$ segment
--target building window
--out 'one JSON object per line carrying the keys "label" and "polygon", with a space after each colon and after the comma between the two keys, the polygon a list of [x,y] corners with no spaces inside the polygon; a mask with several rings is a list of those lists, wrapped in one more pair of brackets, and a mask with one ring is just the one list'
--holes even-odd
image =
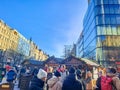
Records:
{"label": "building window", "polygon": [[111,27],[109,26],[104,27],[106,28],[106,35],[112,35]]}
{"label": "building window", "polygon": [[[105,4],[109,4],[109,0],[103,0],[104,5]],[[94,1],[98,1],[100,0],[96,0]]]}
{"label": "building window", "polygon": [[120,25],[120,15],[117,15],[116,18],[117,24]]}
{"label": "building window", "polygon": [[115,15],[111,15],[110,18],[111,16],[111,24],[114,24],[115,26],[116,22],[116,18]]}
{"label": "building window", "polygon": [[120,26],[117,27],[118,35],[120,35]]}
{"label": "building window", "polygon": [[117,28],[112,26],[111,29],[112,27],[112,31],[113,35],[117,35]]}

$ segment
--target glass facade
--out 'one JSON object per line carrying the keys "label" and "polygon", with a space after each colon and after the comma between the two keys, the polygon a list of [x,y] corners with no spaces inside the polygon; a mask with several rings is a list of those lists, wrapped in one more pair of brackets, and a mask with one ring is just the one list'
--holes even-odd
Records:
{"label": "glass facade", "polygon": [[18,47],[17,48],[18,52],[26,56],[29,56],[30,49],[30,45],[28,40],[23,36],[20,34],[19,33],[20,39],[19,37]]}
{"label": "glass facade", "polygon": [[83,54],[84,58],[86,58],[98,61],[100,64],[104,64],[108,62],[106,61],[111,61],[120,60],[120,0],[91,0],[88,6],[88,9],[84,18],[83,25],[83,39],[82,37],[83,43]]}
{"label": "glass facade", "polygon": [[76,47],[76,53],[77,57],[83,57],[83,34],[82,32],[77,42]]}

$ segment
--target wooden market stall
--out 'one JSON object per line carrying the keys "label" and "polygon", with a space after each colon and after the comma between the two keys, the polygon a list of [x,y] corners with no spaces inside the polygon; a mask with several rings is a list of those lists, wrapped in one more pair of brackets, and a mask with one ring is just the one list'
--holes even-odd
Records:
{"label": "wooden market stall", "polygon": [[64,59],[60,58],[57,58],[53,56],[49,57],[45,62],[44,60],[44,66],[48,66],[49,68],[49,66],[54,67],[54,68],[59,66],[62,62]]}
{"label": "wooden market stall", "polygon": [[62,64],[65,64],[67,68],[71,67],[71,66],[84,68],[85,67],[88,65],[83,61],[78,58],[75,58],[77,57],[70,55],[72,56],[70,56],[63,61]]}
{"label": "wooden market stall", "polygon": [[42,61],[34,60],[24,60],[21,64],[23,65],[21,66],[34,67],[36,66],[41,68],[42,66],[43,68],[43,62]]}
{"label": "wooden market stall", "polygon": [[98,69],[100,66],[100,65],[96,63],[92,60],[87,59],[85,58],[81,58],[82,61],[86,62],[86,63],[90,69],[91,73],[92,72],[94,80],[95,79],[99,78],[98,77],[98,71],[99,73]]}

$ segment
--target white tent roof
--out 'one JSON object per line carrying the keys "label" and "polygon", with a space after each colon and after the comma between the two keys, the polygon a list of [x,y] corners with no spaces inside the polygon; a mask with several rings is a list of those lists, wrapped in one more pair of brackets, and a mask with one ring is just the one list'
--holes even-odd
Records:
{"label": "white tent roof", "polygon": [[81,60],[86,62],[88,64],[94,66],[100,66],[100,65],[96,63],[91,60],[83,58],[81,58]]}

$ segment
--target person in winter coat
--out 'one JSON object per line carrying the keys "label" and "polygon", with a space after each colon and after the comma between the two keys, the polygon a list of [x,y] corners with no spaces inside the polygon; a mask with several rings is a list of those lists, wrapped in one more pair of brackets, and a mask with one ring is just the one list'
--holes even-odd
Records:
{"label": "person in winter coat", "polygon": [[77,69],[76,73],[77,75],[78,80],[79,80],[82,85],[82,90],[86,90],[86,87],[84,79],[82,78],[82,74],[80,69]]}
{"label": "person in winter coat", "polygon": [[86,74],[86,81],[85,79],[86,83],[86,90],[93,90],[93,83],[92,78],[92,74],[89,70]]}
{"label": "person in winter coat", "polygon": [[0,82],[1,84],[2,80],[6,73],[6,69],[1,67],[0,68]]}
{"label": "person in winter coat", "polygon": [[24,75],[26,71],[25,67],[22,67],[20,70],[19,76],[18,79],[19,83],[18,84],[18,88],[20,88],[21,83],[21,79],[23,75]]}
{"label": "person in winter coat", "polygon": [[66,66],[65,65],[61,65],[58,70],[61,74],[61,81],[63,82],[68,74],[67,69],[66,71]]}
{"label": "person in winter coat", "polygon": [[98,74],[98,78],[96,82],[96,85],[95,90],[101,90],[101,83],[102,71],[99,71]]}
{"label": "person in winter coat", "polygon": [[47,82],[51,77],[52,79],[53,73],[53,68],[52,67],[48,67],[47,74]]}
{"label": "person in winter coat", "polygon": [[82,86],[80,82],[78,81],[76,77],[75,70],[72,66],[69,70],[69,74],[65,79],[62,86],[62,90],[82,90]]}
{"label": "person in winter coat", "polygon": [[12,69],[10,69],[7,74],[7,80],[8,82],[12,82],[16,79],[17,75],[15,71]]}
{"label": "person in winter coat", "polygon": [[36,77],[35,75],[31,81],[30,85],[29,90],[44,90],[44,87],[47,76],[47,72],[42,69],[40,69]]}
{"label": "person in winter coat", "polygon": [[22,74],[20,84],[20,88],[19,86],[20,90],[27,90],[29,87],[30,82],[33,76],[31,75],[33,74],[29,74],[25,73],[26,74]]}
{"label": "person in winter coat", "polygon": [[49,78],[47,85],[48,83],[48,87],[49,89],[47,90],[62,90],[62,82],[60,80],[61,75],[60,72],[56,71],[55,70],[54,75],[50,80]]}
{"label": "person in winter coat", "polygon": [[[49,79],[53,77],[53,68],[52,67],[48,67],[47,72],[47,78],[46,83],[47,83]],[[48,90],[48,84],[47,86],[47,90]]]}
{"label": "person in winter coat", "polygon": [[7,72],[12,68],[8,63],[5,67]]}
{"label": "person in winter coat", "polygon": [[35,67],[32,73],[33,76],[36,76],[39,70],[37,67]]}
{"label": "person in winter coat", "polygon": [[120,90],[120,81],[118,77],[116,75],[117,72],[115,68],[109,68],[108,71],[110,72],[107,72],[107,76],[112,77],[112,90]]}
{"label": "person in winter coat", "polygon": [[11,90],[13,90],[14,86],[13,80],[14,81],[16,79],[17,75],[14,69],[13,68],[11,69],[7,72],[7,81],[10,85],[11,86]]}

